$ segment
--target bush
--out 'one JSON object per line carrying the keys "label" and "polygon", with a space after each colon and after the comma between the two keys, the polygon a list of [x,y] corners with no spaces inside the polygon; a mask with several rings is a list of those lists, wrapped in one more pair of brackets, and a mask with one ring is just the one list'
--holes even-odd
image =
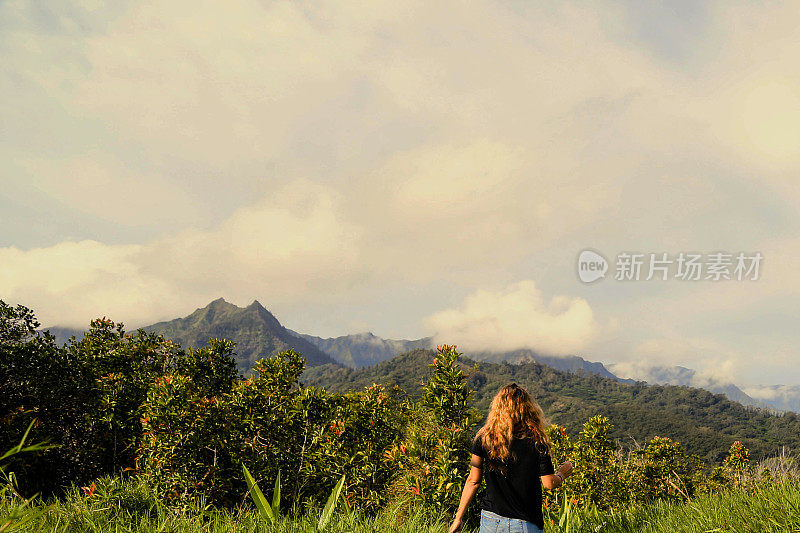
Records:
{"label": "bush", "polygon": [[468,473],[473,426],[480,418],[478,414],[470,405],[470,390],[465,383],[467,378],[459,364],[458,359],[460,355],[455,346],[442,345],[437,347],[438,353],[430,366],[433,370],[433,375],[423,388],[423,395],[419,404],[414,408],[398,458],[398,465],[402,471],[399,488],[416,501],[439,512],[451,512],[457,507],[465,477]]}
{"label": "bush", "polygon": [[612,427],[608,418],[601,416],[594,416],[584,424],[578,440],[574,444],[570,457],[576,469],[564,487],[564,492],[579,506],[595,506],[605,509],[618,507],[627,500],[628,495],[623,482],[622,469],[617,453],[617,444],[609,437]]}
{"label": "bush", "polygon": [[255,364],[256,377],[234,383],[230,391],[213,396],[185,375],[165,376],[156,380],[145,401],[143,423],[145,431],[140,448],[139,469],[168,501],[180,506],[200,493],[216,504],[231,506],[241,500],[245,488],[241,475],[241,464],[246,465],[260,483],[270,487],[281,472],[284,500],[295,502],[306,500],[319,502],[344,473],[348,473],[345,498],[349,505],[375,511],[385,502],[387,486],[393,481],[395,470],[383,460],[388,448],[397,443],[405,423],[405,408],[398,399],[376,386],[361,392],[329,395],[323,389],[299,387],[298,379],[304,368],[304,361],[298,353],[289,350],[270,358],[260,360]]}
{"label": "bush", "polygon": [[633,451],[626,469],[628,489],[631,499],[637,502],[649,502],[661,499],[678,501],[687,500],[693,496],[700,481],[702,463],[697,456],[687,456],[682,445],[666,437],[655,436],[644,448]]}

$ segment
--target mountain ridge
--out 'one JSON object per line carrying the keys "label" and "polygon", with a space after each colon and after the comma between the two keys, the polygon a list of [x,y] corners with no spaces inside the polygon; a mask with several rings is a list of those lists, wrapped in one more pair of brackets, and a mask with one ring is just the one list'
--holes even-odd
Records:
{"label": "mountain ridge", "polygon": [[783,410],[776,405],[753,397],[734,384],[706,376],[701,376],[697,371],[681,366],[640,365],[610,364],[610,369],[615,375],[625,374],[634,380],[660,385],[686,386],[704,389],[716,394],[724,394],[728,399],[754,407]]}
{"label": "mountain ridge", "polygon": [[218,298],[202,308],[198,308],[192,313],[185,317],[157,323],[143,328],[146,332],[155,332],[173,340],[186,348],[199,348],[205,345],[210,338],[224,338],[236,342],[236,361],[239,372],[243,374],[249,374],[253,365],[257,359],[270,356],[290,348],[294,349],[302,354],[310,366],[328,364],[339,366],[338,362],[306,340],[295,336],[282,326],[276,317],[256,300],[243,308],[228,302],[222,298]]}
{"label": "mountain ridge", "polygon": [[[353,368],[362,368],[375,365],[412,350],[433,348],[433,336],[413,340],[381,338],[370,331],[327,338],[301,333],[287,328],[257,300],[245,307],[239,307],[220,297],[185,317],[156,323],[141,329],[161,333],[187,347],[199,348],[214,336],[227,338],[237,343],[237,366],[242,373],[249,373],[251,365],[259,357],[268,356],[291,347],[304,355],[311,365],[335,363]],[[793,407],[795,411],[800,410],[800,386],[766,386],[750,388],[761,393],[764,398],[755,398],[734,384],[709,381],[699,382],[696,371],[682,367],[653,367],[656,371],[630,375],[624,378],[616,368],[620,365],[589,361],[577,355],[557,356],[543,355],[529,349],[492,352],[488,351],[469,353],[470,357],[478,361],[519,363],[533,361],[547,365],[561,371],[594,374],[629,384],[638,381],[663,385],[667,384],[699,387],[714,393],[724,394],[727,398],[745,405],[782,410]],[[48,328],[61,346],[73,335],[79,338],[84,331],[71,328],[52,327]],[[250,326],[238,328],[232,315]],[[217,318],[224,324],[214,324]]]}
{"label": "mountain ridge", "polygon": [[337,337],[324,338],[288,330],[291,333],[312,343],[320,349],[344,365],[355,368],[374,365],[408,351],[419,348],[429,348],[433,337],[427,337],[415,340],[393,339],[386,339],[377,336],[370,332],[365,332],[345,335]]}

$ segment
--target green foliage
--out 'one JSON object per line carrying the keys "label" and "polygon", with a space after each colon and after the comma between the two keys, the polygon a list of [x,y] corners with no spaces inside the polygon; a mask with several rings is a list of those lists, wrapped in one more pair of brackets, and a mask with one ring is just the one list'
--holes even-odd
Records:
{"label": "green foliage", "polygon": [[[79,489],[72,490],[64,498],[21,508],[18,502],[0,500],[0,529],[13,517],[26,521],[19,528],[11,527],[2,532],[23,531],[150,533],[170,531],[205,533],[268,531],[272,533],[315,533],[321,513],[312,507],[298,514],[281,516],[271,523],[265,521],[257,510],[246,508],[233,510],[212,508],[200,501],[176,510],[165,506],[144,482],[136,479],[102,478],[97,480],[94,494],[90,496]],[[714,531],[800,531],[800,485],[796,482],[758,486],[754,491],[732,491],[699,495],[688,502],[658,501],[648,504],[632,505],[612,513],[571,505],[567,515],[562,508],[544,513],[547,533],[583,532],[628,533],[670,533],[676,531],[695,533]],[[420,506],[409,509],[385,508],[378,514],[366,514],[356,510],[345,513],[334,513],[325,530],[332,533],[369,533],[377,531],[394,531],[398,533],[446,532],[448,516],[436,514]]]}
{"label": "green foliage", "polygon": [[[153,333],[126,334],[122,326],[106,319],[94,320],[85,336],[60,349],[49,335],[38,333],[34,315],[24,307],[13,308],[0,301],[0,444],[18,449],[19,434],[61,445],[16,462],[19,493],[6,508],[7,516],[24,516],[25,494],[72,484],[83,487],[82,499],[125,507],[125,512],[145,514],[157,504],[182,513],[200,504],[235,510],[248,489],[262,519],[279,528],[287,515],[315,512],[314,527],[324,527],[341,495],[350,511],[378,516],[390,508],[406,515],[421,507],[441,517],[455,509],[469,466],[469,447],[480,416],[472,405],[486,400],[488,390],[504,379],[526,382],[561,424],[548,428],[554,462],[573,461],[576,470],[558,490],[545,492],[545,509],[565,531],[604,513],[622,514],[629,508],[659,502],[681,503],[716,492],[750,492],[792,481],[795,470],[776,464],[754,469],[749,449],[740,441],[734,442],[722,464],[709,473],[696,455],[688,455],[684,446],[666,437],[655,437],[626,453],[608,416],[590,416],[572,438],[566,420],[580,411],[567,395],[548,396],[555,374],[541,366],[469,367],[454,346],[439,346],[436,353],[421,351],[402,360],[427,357],[420,369],[398,368],[388,361],[379,371],[406,385],[408,392],[371,383],[348,392],[333,392],[299,383],[307,362],[292,348],[256,362],[253,376],[240,380],[235,369],[233,343],[214,339],[201,348],[184,349]],[[617,396],[623,385],[580,380],[570,394]],[[259,491],[257,481],[275,483],[271,504]],[[768,419],[775,429],[792,427],[788,417]],[[647,405],[649,392],[632,386],[636,399]],[[661,400],[666,411],[677,398],[668,395]],[[126,484],[117,475],[132,471],[133,480]],[[349,371],[358,385],[366,374]],[[599,393],[580,388],[599,383]]]}
{"label": "green foliage", "polygon": [[0,533],[15,531],[23,528],[27,524],[36,519],[41,510],[31,507],[34,497],[27,499],[21,496],[18,491],[17,478],[13,471],[9,470],[11,462],[19,455],[43,451],[53,447],[44,443],[37,443],[26,446],[29,434],[36,421],[34,420],[30,424],[18,444],[0,455],[0,502],[4,502],[9,508],[9,514],[0,523]]}
{"label": "green foliage", "polygon": [[387,454],[391,448],[397,445],[409,417],[409,407],[398,398],[396,391],[387,391],[376,385],[359,392],[330,396],[323,399],[328,422],[320,425],[312,431],[307,448],[303,471],[306,486],[332,486],[344,472],[348,474],[348,485],[345,492],[345,501],[350,506],[357,506],[374,512],[386,503],[388,486],[393,482],[397,472],[387,459]]}
{"label": "green foliage", "polygon": [[26,446],[25,444],[28,439],[31,430],[36,422],[34,419],[29,425],[18,444],[0,455],[0,481],[9,481],[7,470],[12,459],[19,454],[36,452],[45,450],[54,447],[45,443],[38,443]]}
{"label": "green foliage", "polygon": [[36,332],[39,325],[31,311],[23,306],[11,307],[0,299],[0,449],[7,449],[17,444],[19,437],[35,417],[37,421],[29,436],[36,441],[46,441],[63,446],[31,457],[20,458],[15,468],[21,476],[20,491],[31,495],[76,480],[84,480],[98,473],[98,458],[86,446],[93,433],[93,421],[88,417],[92,407],[98,404],[95,378],[83,362],[75,360],[71,353],[60,349],[49,334]]}
{"label": "green foliage", "polygon": [[412,414],[403,444],[394,451],[402,474],[399,486],[416,500],[440,512],[452,511],[457,506],[465,477],[469,469],[470,446],[472,435],[470,430],[480,417],[470,404],[470,391],[466,384],[466,375],[457,363],[460,355],[455,346],[444,345],[437,347],[438,352],[430,366],[433,370],[432,378],[423,386],[422,399]]}
{"label": "green foliage", "polygon": [[[97,480],[95,495],[90,497],[78,489],[72,490],[64,497],[30,508],[19,510],[17,504],[0,501],[0,529],[13,514],[27,520],[22,529],[1,529],[2,533],[19,532],[43,532],[95,533],[100,532],[135,533],[177,532],[186,533],[238,533],[243,532],[298,533],[317,533],[322,510],[311,507],[298,514],[278,516],[274,522],[267,522],[256,509],[245,507],[234,509],[214,508],[199,500],[179,509],[166,507],[141,479],[102,478]],[[446,517],[436,515],[423,508],[415,508],[405,513],[393,508],[385,508],[377,515],[354,510],[346,513],[334,512],[325,527],[327,533],[369,533],[377,531],[391,531],[399,533],[440,533],[446,530]]]}
{"label": "green foliage", "polygon": [[688,499],[693,496],[700,481],[702,464],[697,456],[688,456],[680,443],[674,442],[669,438],[656,436],[644,448],[632,451],[632,457],[627,469],[628,479],[626,480],[630,496],[634,501],[647,502],[661,499],[679,501]]}
{"label": "green foliage", "polygon": [[[597,416],[586,422],[574,444],[563,427],[554,425],[547,429],[551,443],[551,455],[556,465],[570,459],[575,467],[574,472],[559,489],[545,492],[544,505],[546,509],[561,509],[564,514],[567,505],[605,510],[618,510],[635,503],[643,503],[661,500],[681,501],[691,498],[701,486],[703,463],[695,456],[688,456],[681,445],[668,438],[655,436],[645,447],[632,450],[626,460],[620,446],[609,437],[613,428],[607,417]],[[720,487],[728,485],[723,482]]]}
{"label": "green foliage", "polygon": [[564,487],[565,493],[579,505],[591,505],[603,508],[612,508],[619,505],[624,497],[624,490],[621,483],[622,471],[616,453],[616,444],[610,436],[612,426],[608,418],[601,416],[594,416],[585,423],[578,440],[574,445],[570,456],[575,468],[573,475],[569,477]]}
{"label": "green foliage", "polygon": [[[385,451],[399,440],[405,421],[406,406],[378,385],[355,393],[329,395],[320,389],[299,387],[298,379],[304,368],[303,358],[291,349],[274,357],[257,361],[257,376],[234,383],[229,392],[208,396],[206,388],[194,386],[189,376],[177,374],[156,379],[144,404],[142,421],[144,430],[139,452],[139,469],[168,501],[178,505],[201,493],[217,504],[233,505],[241,491],[237,465],[247,464],[260,479],[276,479],[280,471],[286,475],[282,483],[291,501],[317,500],[347,472],[346,500],[349,505],[375,511],[385,503],[388,485],[394,480],[396,470],[384,461]],[[278,511],[281,495],[277,490],[272,509]]]}
{"label": "green foliage", "polygon": [[23,306],[11,307],[0,300],[0,391],[0,446],[8,446],[34,416],[38,421],[32,432],[32,439],[48,441],[59,446],[25,460],[18,467],[22,492],[29,494],[37,492],[53,493],[73,483],[84,484],[101,475],[129,470],[135,466],[136,451],[143,432],[142,406],[154,382],[177,372],[189,376],[192,388],[199,394],[214,394],[231,388],[235,379],[231,357],[232,343],[212,340],[207,347],[186,353],[176,344],[158,335],[140,330],[133,335],[125,333],[123,326],[105,318],[92,321],[89,329],[80,340],[74,338],[63,348],[57,347],[51,334],[37,332],[38,325],[32,312]]}
{"label": "green foliage", "polygon": [[[551,424],[546,430],[550,443],[550,452],[551,458],[555,466],[561,465],[572,457],[574,446],[565,428],[556,424]],[[543,505],[545,509],[555,508],[559,507],[563,509],[567,502],[567,498],[566,494],[570,491],[574,478],[568,478],[559,488],[552,490],[543,490]]]}
{"label": "green foliage", "polygon": [[560,510],[545,513],[545,531],[563,533],[570,531],[597,531],[611,533],[664,533],[676,531],[691,533],[755,531],[788,532],[800,531],[800,486],[796,482],[758,486],[754,491],[727,491],[711,494],[702,494],[686,502],[660,500],[646,504],[634,504],[613,512],[603,512],[593,508],[572,508],[568,521],[559,527]]}
{"label": "green foliage", "polygon": [[735,441],[731,446],[729,450],[728,455],[723,462],[723,466],[727,468],[732,473],[738,477],[744,474],[750,465],[750,451],[739,441]]}
{"label": "green foliage", "polygon": [[[232,505],[241,491],[238,473],[240,464],[250,464],[257,475],[275,478],[279,469],[297,473],[299,450],[297,428],[302,426],[305,416],[301,399],[302,392],[294,385],[303,365],[302,358],[294,352],[287,352],[279,357],[259,362],[259,377],[233,383],[230,390],[210,397],[205,388],[195,386],[187,375],[169,375],[156,379],[143,406],[143,437],[140,444],[138,462],[139,469],[168,501],[178,503],[202,493],[215,502]],[[296,476],[289,482],[297,484]]]}
{"label": "green foliage", "polygon": [[446,426],[468,422],[474,417],[469,404],[471,392],[466,383],[466,377],[464,372],[458,364],[458,358],[462,354],[456,351],[456,346],[441,345],[437,347],[438,354],[429,366],[434,372],[430,379],[422,388],[421,406],[433,414],[437,422]]}
{"label": "green foliage", "polygon": [[72,360],[80,362],[95,381],[92,391],[92,403],[86,406],[91,435],[87,442],[87,452],[95,455],[99,460],[98,473],[114,473],[133,465],[137,439],[142,432],[140,408],[154,379],[173,367],[183,355],[180,347],[162,337],[140,331],[133,335],[126,334],[122,326],[104,318],[92,321],[89,330],[80,341],[70,343],[66,349]]}
{"label": "green foliage", "polygon": [[205,347],[198,349],[190,348],[186,355],[176,360],[175,365],[175,373],[188,377],[197,394],[212,397],[224,393],[230,392],[237,377],[234,348],[234,343],[228,340],[211,338]]}

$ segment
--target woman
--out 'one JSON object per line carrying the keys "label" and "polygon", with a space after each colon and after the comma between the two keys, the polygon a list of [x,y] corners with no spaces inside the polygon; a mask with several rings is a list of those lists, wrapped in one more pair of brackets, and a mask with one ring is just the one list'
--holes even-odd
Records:
{"label": "woman", "polygon": [[463,489],[458,510],[449,531],[455,533],[461,530],[464,513],[479,487],[482,473],[486,473],[486,491],[483,499],[479,533],[511,532],[526,533],[542,532],[544,525],[542,510],[542,485],[549,490],[557,488],[572,471],[573,465],[568,460],[555,472],[549,452],[549,440],[546,434],[544,416],[539,404],[521,387],[513,383],[502,387],[493,400],[485,425],[477,432],[472,448],[471,469]]}

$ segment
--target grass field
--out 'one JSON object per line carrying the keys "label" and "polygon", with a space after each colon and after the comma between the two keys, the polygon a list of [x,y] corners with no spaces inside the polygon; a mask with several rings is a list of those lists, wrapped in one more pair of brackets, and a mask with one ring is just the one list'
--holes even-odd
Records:
{"label": "grass field", "polygon": [[[26,506],[18,500],[6,500],[0,503],[0,533],[8,533],[20,531],[75,532],[249,532],[266,531],[280,533],[317,531],[318,510],[278,519],[273,523],[268,523],[253,509],[246,505],[236,511],[218,510],[196,503],[182,510],[169,509],[153,498],[146,486],[132,482],[123,483],[116,480],[102,480],[94,497],[87,497],[77,490],[64,498],[47,503],[41,503]],[[550,532],[634,532],[638,533],[673,532],[800,532],[800,483],[786,483],[765,486],[754,492],[733,491],[699,497],[685,504],[656,503],[628,509],[621,513],[612,514],[583,509],[573,509],[567,516],[547,515],[545,531]],[[401,533],[426,532],[443,532],[447,530],[447,517],[431,515],[422,509],[409,510],[399,507],[387,509],[377,516],[365,516],[358,512],[348,512],[342,505],[324,530],[333,533],[355,533],[385,531]]]}
{"label": "grass field", "polygon": [[734,490],[728,492],[700,496],[686,503],[673,503],[659,502],[630,509],[618,514],[603,514],[589,511],[575,512],[559,527],[559,516],[549,516],[545,531],[564,532],[588,531],[629,533],[684,532],[700,533],[715,532],[800,532],[800,483],[768,485],[750,493]]}

